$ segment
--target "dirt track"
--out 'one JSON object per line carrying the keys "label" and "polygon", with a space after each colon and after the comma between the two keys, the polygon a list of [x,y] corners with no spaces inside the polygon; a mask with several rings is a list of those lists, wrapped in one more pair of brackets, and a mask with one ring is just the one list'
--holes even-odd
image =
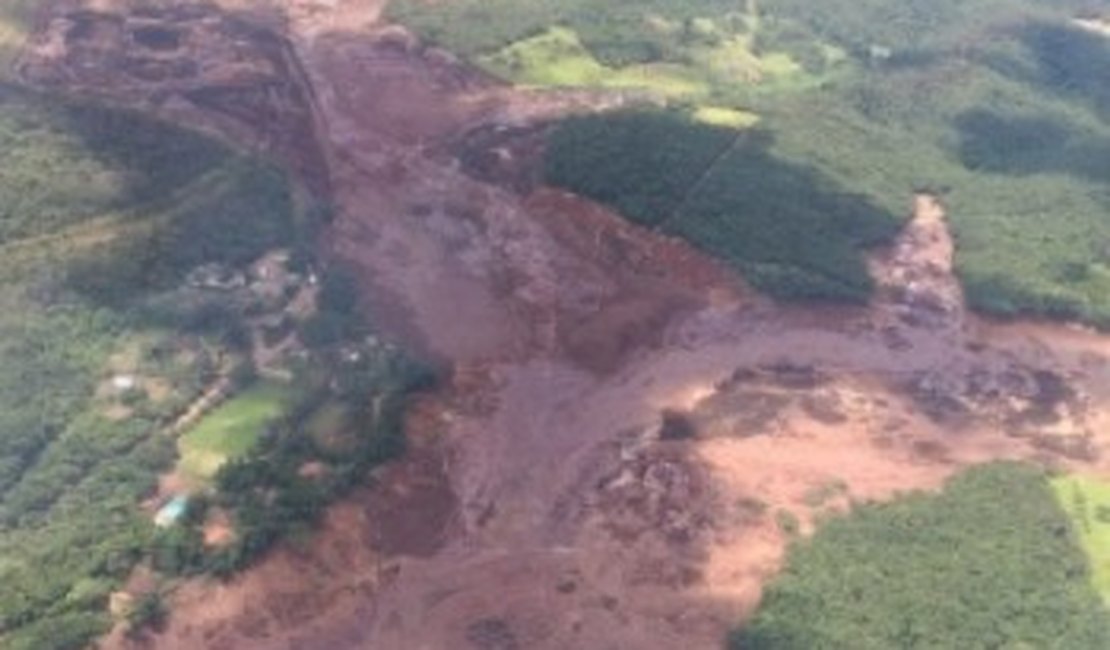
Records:
{"label": "dirt track", "polygon": [[[276,7],[240,2],[289,36],[281,69],[300,71],[268,111],[290,121],[290,133],[313,134],[309,158],[320,160],[340,211],[324,242],[329,253],[356,266],[365,279],[367,305],[391,332],[453,368],[453,383],[414,411],[410,428],[418,449],[411,460],[382,472],[380,485],[335,508],[314,540],[284,548],[229,585],[192,582],[178,591],[168,629],[139,643],[110,638],[107,647],[428,650],[719,648],[726,630],[752,610],[785,549],[775,513],[789,510],[808,528],[814,515],[856,499],[881,499],[908,488],[934,488],[961,466],[994,458],[1030,458],[1106,474],[1102,440],[1093,435],[1110,412],[1110,340],[1064,326],[988,324],[964,313],[941,206],[928,196],[915,199],[915,218],[895,246],[876,254],[872,267],[882,290],[867,310],[779,308],[745,290],[739,279],[680,243],[637,230],[598,206],[547,188],[514,189],[468,176],[453,153],[461,137],[480,128],[519,129],[571,111],[603,109],[624,97],[514,91],[471,71],[444,53],[425,49],[402,31],[378,25],[378,1],[289,0]],[[271,45],[254,57],[246,41],[234,48],[243,64],[230,72],[214,61],[193,79],[110,82],[69,61],[54,24],[24,61],[31,80],[111,95],[293,158],[302,146],[251,130],[249,117],[227,126],[237,112],[176,99],[151,106],[151,96],[187,98],[235,73],[241,99],[277,64]],[[694,440],[661,440],[663,412],[677,412],[700,432]],[[123,1],[98,0],[103,11],[120,11]],[[108,39],[96,52],[123,46]]]}

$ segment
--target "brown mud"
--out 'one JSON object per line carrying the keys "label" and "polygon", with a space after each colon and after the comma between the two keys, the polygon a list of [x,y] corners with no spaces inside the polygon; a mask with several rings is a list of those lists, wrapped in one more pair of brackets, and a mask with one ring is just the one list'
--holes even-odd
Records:
{"label": "brown mud", "polygon": [[412,456],[379,472],[374,485],[334,508],[312,539],[289,543],[228,584],[194,580],[177,590],[166,629],[137,640],[109,637],[103,647],[428,650],[720,648],[725,632],[756,607],[762,586],[780,565],[787,538],[776,522],[787,511],[808,531],[819,513],[912,489],[934,489],[961,466],[1014,457],[1108,476],[1103,425],[1110,411],[1110,338],[1062,325],[990,323],[967,313],[952,268],[953,245],[938,201],[916,196],[903,236],[871,261],[879,289],[872,305],[858,309],[779,307],[747,290],[740,279],[682,243],[637,229],[600,206],[539,184],[533,169],[544,123],[571,112],[609,109],[631,99],[625,95],[525,91],[509,88],[380,21],[380,0],[223,0],[215,5],[115,0],[60,0],[20,60],[19,71],[28,83],[95,95],[210,130],[284,160],[316,188],[326,188],[338,209],[323,242],[326,254],[354,265],[364,280],[366,305],[390,333],[452,368],[452,380],[411,413]]}

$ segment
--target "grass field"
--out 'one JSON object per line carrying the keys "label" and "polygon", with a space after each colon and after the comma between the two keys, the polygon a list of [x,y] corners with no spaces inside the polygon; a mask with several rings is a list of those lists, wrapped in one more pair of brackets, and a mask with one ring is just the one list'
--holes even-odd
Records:
{"label": "grass field", "polygon": [[1110,484],[1087,477],[1073,475],[1053,479],[1053,489],[1060,507],[1069,515],[1091,565],[1093,583],[1106,604],[1110,606]]}
{"label": "grass field", "polygon": [[548,148],[547,177],[551,182],[613,206],[635,222],[682,237],[735,266],[756,287],[780,298],[864,301],[870,293],[870,280],[860,249],[890,237],[897,229],[901,215],[878,207],[832,179],[803,166],[785,162],[773,156],[773,138],[764,130],[743,131],[695,123],[677,112],[631,112],[568,119],[553,132]]}
{"label": "grass field", "polygon": [[565,27],[552,27],[548,31],[512,44],[497,52],[479,57],[476,61],[489,72],[523,85],[562,87],[590,87],[635,89],[656,93],[667,98],[699,98],[709,94],[709,85],[691,67],[662,63],[633,65],[619,68],[605,66],[584,46],[576,33]]}
{"label": "grass field", "polygon": [[754,113],[733,108],[707,105],[695,107],[691,114],[691,118],[695,122],[711,126],[718,126],[739,129],[748,128],[756,125],[759,121],[759,116]]}
{"label": "grass field", "polygon": [[189,477],[204,481],[210,480],[226,461],[244,456],[253,449],[268,426],[282,416],[288,408],[292,393],[290,386],[275,382],[262,382],[249,388],[214,410],[179,439],[180,460],[179,467]]}
{"label": "grass field", "polygon": [[684,38],[675,35],[682,27],[663,22],[657,27],[667,38],[682,42],[670,47],[671,51],[654,60],[620,65],[605,64],[585,45],[577,32],[567,26],[554,26],[540,33],[511,43],[496,51],[477,55],[475,62],[493,74],[522,85],[557,87],[585,87],[638,90],[664,98],[707,106],[709,110],[741,110],[742,106],[711,107],[713,102],[727,103],[754,87],[781,92],[790,89],[804,89],[820,82],[821,77],[810,74],[787,53],[775,51],[757,54],[750,34],[737,35],[718,29],[715,22],[705,19],[694,24],[702,25],[700,41],[695,37]]}

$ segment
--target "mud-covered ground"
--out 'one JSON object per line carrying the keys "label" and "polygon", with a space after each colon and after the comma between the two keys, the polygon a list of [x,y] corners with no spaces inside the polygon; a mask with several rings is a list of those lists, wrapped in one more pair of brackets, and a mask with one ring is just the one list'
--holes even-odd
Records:
{"label": "mud-covered ground", "polygon": [[808,530],[816,514],[913,488],[935,488],[962,466],[997,458],[1024,458],[1106,475],[1105,440],[1096,436],[1110,409],[1109,339],[1061,325],[987,323],[964,312],[942,206],[929,196],[906,197],[910,223],[895,246],[875,253],[872,268],[881,290],[868,309],[780,308],[746,290],[741,280],[683,244],[637,229],[595,204],[540,185],[535,171],[545,122],[571,112],[612,108],[634,98],[609,94],[524,91],[508,88],[379,20],[381,0],[223,0],[216,4],[111,0],[61,0],[48,12],[18,66],[28,83],[97,95],[216,132],[281,159],[336,202],[337,213],[322,244],[328,254],[353,265],[364,280],[366,306],[389,333],[450,368],[448,385],[421,403],[409,417],[414,454],[378,475],[375,484],[334,509],[314,537],[292,542],[228,584],[196,580],[177,589],[166,629],[136,641],[113,635],[104,647],[429,650],[718,648],[727,629],[752,611],[785,550],[779,522],[788,511]]}

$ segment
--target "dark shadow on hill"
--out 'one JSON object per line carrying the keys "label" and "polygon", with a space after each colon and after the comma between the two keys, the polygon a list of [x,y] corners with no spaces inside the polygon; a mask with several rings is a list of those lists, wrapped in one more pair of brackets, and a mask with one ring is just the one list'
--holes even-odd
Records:
{"label": "dark shadow on hill", "polygon": [[758,288],[777,298],[861,302],[868,299],[872,286],[861,249],[889,240],[897,231],[902,220],[811,167],[790,163],[775,156],[773,133],[760,129],[741,132],[696,124],[676,114],[639,112],[573,118],[554,130],[549,147],[547,180],[613,207],[635,222],[683,237],[695,245],[735,266]]}
{"label": "dark shadow on hill", "polygon": [[192,192],[189,185],[179,187],[176,200],[162,204],[140,205],[131,219],[137,226],[124,231],[108,244],[94,247],[74,256],[67,274],[68,286],[86,297],[110,306],[121,306],[148,292],[168,289],[182,282],[187,273],[200,265],[213,263],[239,269],[270,250],[278,247],[292,248],[306,244],[299,238],[289,186],[285,177],[273,169],[260,163],[224,161],[214,187],[197,188]]}
{"label": "dark shadow on hill", "polygon": [[194,181],[220,164],[231,153],[227,148],[211,138],[151,118],[129,110],[107,107],[94,101],[73,99],[51,94],[40,94],[41,101],[51,103],[53,120],[68,133],[80,139],[85,153],[99,160],[106,169],[118,172],[124,183],[117,199],[118,207],[165,200],[173,191]]}
{"label": "dark shadow on hill", "polygon": [[[281,21],[274,16],[239,14],[206,4],[135,4],[107,10],[61,9],[43,25],[62,35],[61,51],[45,37],[33,37],[18,70],[21,79],[39,89],[0,86],[0,101],[11,94],[43,109],[35,113],[74,144],[79,153],[118,180],[118,188],[100,212],[124,214],[128,222],[127,235],[74,256],[65,275],[70,288],[99,303],[118,308],[151,291],[163,291],[179,285],[190,270],[209,262],[240,268],[273,247],[311,247],[315,233],[308,218],[298,218],[290,177],[295,177],[321,200],[329,194],[327,166],[315,137],[310,94],[280,32]],[[290,173],[241,150],[271,154]],[[197,131],[222,135],[222,142]]]}
{"label": "dark shadow on hill", "polygon": [[673,229],[711,252],[734,262],[756,285],[777,297],[791,299],[826,299],[852,301],[867,299],[872,283],[863,256],[863,249],[886,241],[897,233],[901,218],[878,207],[869,198],[852,191],[812,167],[792,163],[775,156],[773,134],[758,130],[743,134],[728,153],[706,175],[678,214]]}
{"label": "dark shadow on hill", "polygon": [[1045,116],[1008,115],[981,109],[961,113],[954,122],[960,137],[958,154],[963,165],[969,169],[1019,176],[1041,173],[1063,173],[1098,182],[1110,182],[1110,138],[1066,122],[1058,118]]}
{"label": "dark shadow on hill", "polygon": [[1110,38],[1073,26],[1058,23],[1034,22],[1020,29],[1018,37],[1035,61],[1031,81],[1053,92],[1079,98],[1089,103],[1104,120],[1110,121]]}
{"label": "dark shadow on hill", "polygon": [[[329,191],[324,155],[316,141],[310,89],[283,36],[284,20],[270,13],[231,12],[209,4],[167,4],[161,5],[139,4],[98,11],[77,8],[52,16],[48,29],[61,35],[61,39],[33,38],[17,69],[19,79],[43,89],[63,88],[68,95],[102,98],[117,106],[130,106],[206,132],[216,132],[242,148],[272,154],[320,197]],[[115,146],[113,140],[100,138],[101,129],[89,129],[90,144],[115,162],[132,160],[137,156],[180,156],[184,169],[193,169],[194,151],[169,151],[164,148]]]}

